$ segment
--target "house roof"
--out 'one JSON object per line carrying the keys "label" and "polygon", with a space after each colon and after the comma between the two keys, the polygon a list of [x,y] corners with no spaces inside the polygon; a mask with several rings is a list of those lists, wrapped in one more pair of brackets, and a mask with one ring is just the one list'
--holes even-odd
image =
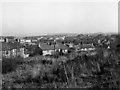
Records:
{"label": "house roof", "polygon": [[66,50],[64,49],[68,49],[70,48],[62,44],[50,45],[44,44],[40,44],[40,48],[43,50],[52,50],[57,49],[61,49]]}
{"label": "house roof", "polygon": [[54,50],[54,46],[49,45],[45,44],[41,43],[43,44],[40,44],[40,48],[43,50]]}
{"label": "house roof", "polygon": [[4,43],[6,42],[2,43],[1,47],[2,46],[2,48],[0,48],[0,50],[4,50],[2,51],[6,50],[10,50],[14,49],[23,48],[23,46],[19,43]]}
{"label": "house roof", "polygon": [[1,47],[0,51],[1,49],[1,51],[4,50],[2,51],[6,50],[10,50],[12,48],[9,44],[5,43],[0,43],[2,44]]}
{"label": "house roof", "polygon": [[10,39],[14,39],[16,37],[11,36],[8,36],[4,38]]}
{"label": "house roof", "polygon": [[61,44],[57,44],[56,47],[57,49],[61,49],[66,50],[64,49],[69,49],[69,47],[65,45]]}

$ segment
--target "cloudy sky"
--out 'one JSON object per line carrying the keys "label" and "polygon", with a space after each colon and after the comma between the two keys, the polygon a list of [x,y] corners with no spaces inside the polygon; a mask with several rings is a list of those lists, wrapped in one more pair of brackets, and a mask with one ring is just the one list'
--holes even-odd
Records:
{"label": "cloudy sky", "polygon": [[27,2],[9,2],[7,1],[0,4],[2,8],[0,9],[1,13],[1,19],[0,23],[2,30],[2,35],[15,35],[19,36],[24,35],[37,35],[55,33],[83,33],[106,32],[118,32],[118,2],[113,2],[113,0],[108,1],[108,0],[106,2],[102,1],[94,2],[96,1],[91,0],[91,2],[85,1],[86,0],[79,2],[81,1],[61,1],[57,2],[53,0],[53,1],[51,0],[44,2],[33,2],[35,1],[30,2],[26,1]]}

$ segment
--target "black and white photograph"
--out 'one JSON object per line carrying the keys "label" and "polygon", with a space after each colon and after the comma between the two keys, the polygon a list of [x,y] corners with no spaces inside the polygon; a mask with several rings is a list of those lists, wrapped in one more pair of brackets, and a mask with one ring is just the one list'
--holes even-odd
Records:
{"label": "black and white photograph", "polygon": [[63,89],[70,88],[89,88],[93,89],[104,88],[112,88],[120,89],[120,27],[120,4],[119,0],[1,0],[0,3],[0,89],[5,90],[27,89],[31,89],[52,88],[50,89],[58,88],[56,89],[63,88]]}

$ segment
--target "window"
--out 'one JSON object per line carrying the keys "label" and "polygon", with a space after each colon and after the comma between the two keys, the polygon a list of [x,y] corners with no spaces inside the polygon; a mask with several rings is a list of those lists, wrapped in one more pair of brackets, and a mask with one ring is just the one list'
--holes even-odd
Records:
{"label": "window", "polygon": [[6,51],[5,54],[5,55],[9,56],[7,55],[10,55],[10,51]]}
{"label": "window", "polygon": [[7,52],[6,50],[6,54],[9,54],[8,50]]}

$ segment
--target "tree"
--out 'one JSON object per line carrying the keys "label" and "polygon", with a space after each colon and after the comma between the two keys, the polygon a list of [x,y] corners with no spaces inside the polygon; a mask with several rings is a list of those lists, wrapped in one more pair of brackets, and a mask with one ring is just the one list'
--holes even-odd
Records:
{"label": "tree", "polygon": [[32,49],[32,54],[31,52],[30,56],[38,55],[42,55],[43,53],[42,49],[37,46],[36,47]]}
{"label": "tree", "polygon": [[120,35],[117,36],[115,41],[111,43],[111,50],[113,51],[120,52]]}
{"label": "tree", "polygon": [[38,55],[42,55],[43,53],[42,49],[37,46],[34,51],[34,54]]}

